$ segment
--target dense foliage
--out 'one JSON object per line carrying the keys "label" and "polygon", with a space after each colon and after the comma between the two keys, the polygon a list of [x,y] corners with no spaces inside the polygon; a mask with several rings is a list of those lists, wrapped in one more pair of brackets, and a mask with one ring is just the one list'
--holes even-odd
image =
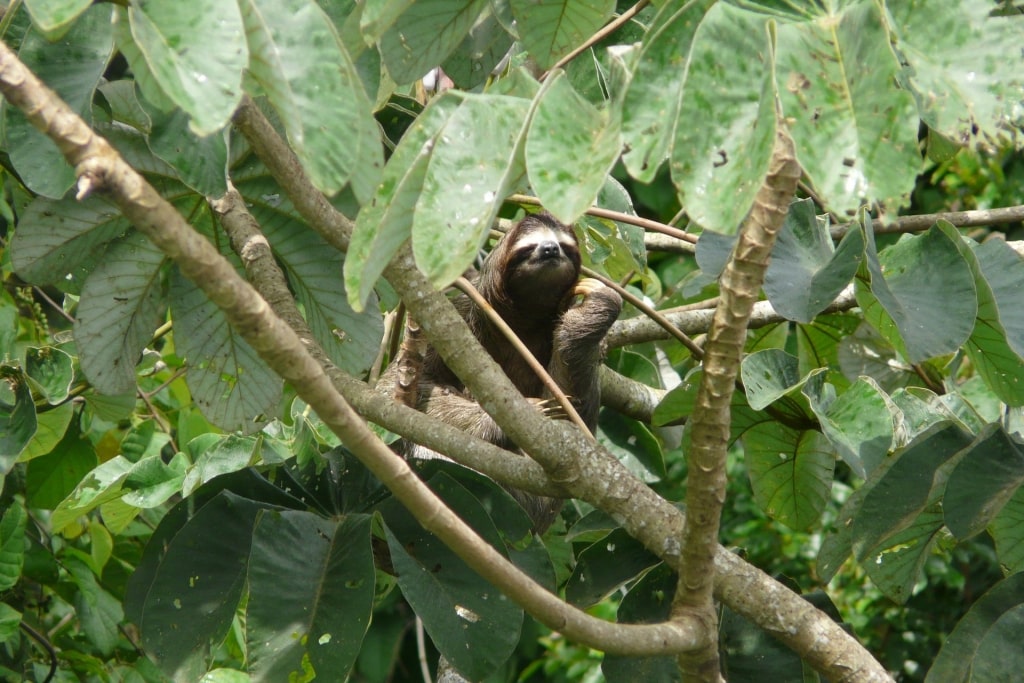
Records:
{"label": "dense foliage", "polygon": [[[538,202],[578,229],[587,267],[619,283],[693,337],[706,332],[722,269],[768,170],[776,129],[790,130],[805,177],[773,252],[734,393],[722,542],[847,625],[885,667],[904,680],[996,680],[1020,671],[1024,599],[1024,233],[1024,10],[1010,2],[708,0],[628,6],[601,1],[187,0],[93,4],[90,0],[11,1],[0,22],[0,38],[241,272],[262,283],[215,200],[236,189],[270,248],[314,341],[342,374],[363,379],[393,353],[383,322],[405,293],[388,280],[391,259],[410,240],[418,269],[442,290],[471,265],[497,225]],[[419,676],[415,616],[429,635],[428,659],[441,653],[469,680],[673,680],[680,675],[672,659],[602,656],[540,625],[425,530],[227,321],[220,308],[104,194],[76,198],[76,170],[17,107],[3,108],[0,351],[0,679],[37,680],[94,681],[403,680]],[[598,505],[577,499],[543,538],[533,536],[522,508],[488,477],[454,463],[433,461],[416,469],[432,490],[495,549],[568,602],[614,621],[651,622],[667,618],[676,581],[668,565]],[[668,502],[687,500],[686,452],[702,364],[685,346],[631,305],[611,334],[606,381],[649,397],[603,411],[597,441]],[[728,680],[802,680],[811,668],[727,604],[722,613],[721,658]],[[356,223],[342,246],[320,230],[235,112],[255,105],[287,139],[311,184]],[[640,213],[674,236],[645,238]],[[628,21],[591,44],[600,28],[629,9]],[[936,212],[922,224],[895,219]],[[945,214],[999,208],[1000,214]],[[618,213],[583,216],[593,206]]]}

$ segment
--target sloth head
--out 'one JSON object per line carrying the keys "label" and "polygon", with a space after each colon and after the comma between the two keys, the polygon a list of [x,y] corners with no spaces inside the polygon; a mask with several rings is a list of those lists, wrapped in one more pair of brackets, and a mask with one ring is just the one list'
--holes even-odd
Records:
{"label": "sloth head", "polygon": [[481,269],[479,283],[481,291],[492,305],[516,308],[529,307],[535,312],[561,312],[569,298],[568,294],[578,280],[580,271],[580,253],[576,239],[571,229],[546,212],[528,216],[511,229],[489,254]]}

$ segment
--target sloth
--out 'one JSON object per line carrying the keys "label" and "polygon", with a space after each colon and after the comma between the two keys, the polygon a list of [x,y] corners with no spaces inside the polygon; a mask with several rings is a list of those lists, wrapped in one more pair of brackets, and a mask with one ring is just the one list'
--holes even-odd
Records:
{"label": "sloth", "polygon": [[[621,311],[622,301],[618,293],[593,278],[579,279],[581,264],[579,247],[572,230],[546,212],[526,216],[507,233],[484,260],[474,284],[484,298],[506,322],[569,397],[589,430],[594,431],[600,406],[599,387],[599,367],[604,357],[604,336]],[[512,451],[517,448],[430,346],[425,350],[415,408],[476,436]],[[558,409],[551,407],[550,394],[530,366],[487,317],[466,295],[460,295],[453,302],[483,347],[501,367],[519,391],[545,413],[559,416]],[[540,534],[555,520],[563,501],[533,495],[510,488],[509,492],[524,508]],[[406,442],[401,446],[404,456],[411,458],[443,457],[423,447]],[[397,374],[393,363],[377,386],[383,391],[394,391]]]}

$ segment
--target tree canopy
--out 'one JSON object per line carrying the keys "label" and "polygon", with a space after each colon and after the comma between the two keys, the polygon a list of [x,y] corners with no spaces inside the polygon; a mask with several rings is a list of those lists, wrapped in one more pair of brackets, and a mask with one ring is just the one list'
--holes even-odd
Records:
{"label": "tree canopy", "polygon": [[[1013,677],[1023,668],[1024,562],[1024,235],[1024,8],[1012,1],[699,0],[629,4],[594,0],[175,0],[13,0],[0,18],[2,229],[0,272],[0,675],[5,680],[202,681],[412,680],[438,664],[469,681],[676,680],[987,681]],[[517,392],[456,312],[446,291],[511,222],[541,206],[576,230],[587,274],[621,290],[627,307],[610,332],[595,435],[543,415]],[[372,389],[384,365],[395,358],[407,316],[528,458],[466,435]],[[503,485],[571,501],[543,537]],[[408,463],[387,447],[401,436],[452,458]]]}

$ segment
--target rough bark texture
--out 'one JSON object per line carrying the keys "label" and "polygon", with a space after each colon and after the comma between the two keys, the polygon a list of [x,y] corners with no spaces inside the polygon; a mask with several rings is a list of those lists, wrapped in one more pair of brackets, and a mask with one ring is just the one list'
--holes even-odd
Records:
{"label": "rough bark texture", "polygon": [[[747,324],[762,285],[772,249],[796,190],[800,172],[788,131],[780,124],[777,131],[771,166],[720,280],[720,297],[704,349],[703,372],[694,410],[690,417],[692,443],[687,453],[687,515],[682,538],[682,562],[673,610],[675,614],[694,614],[710,625],[712,634],[717,632],[717,613],[712,599],[721,512],[726,496],[726,455],[730,433],[730,406],[746,338]],[[681,655],[680,662],[685,680],[706,681],[720,680],[717,642],[712,638],[703,651]]]}

